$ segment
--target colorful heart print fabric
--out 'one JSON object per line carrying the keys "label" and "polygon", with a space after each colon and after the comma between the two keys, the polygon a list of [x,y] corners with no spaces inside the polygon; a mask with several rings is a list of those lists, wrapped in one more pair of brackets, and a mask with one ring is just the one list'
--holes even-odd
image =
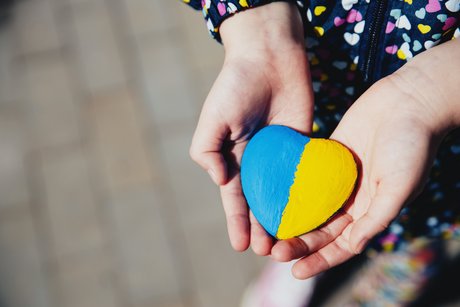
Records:
{"label": "colorful heart print fabric", "polygon": [[[324,1],[285,0],[295,2],[304,21],[307,54],[309,61],[315,101],[313,133],[313,137],[329,137],[346,111],[361,94],[373,83],[394,72],[421,52],[460,36],[460,0],[360,0]],[[375,249],[396,250],[410,239],[418,237],[441,238],[460,238],[460,171],[452,171],[460,169],[460,132],[457,128],[441,144],[426,187],[415,201],[405,208],[389,228],[375,239],[372,246]],[[184,0],[193,7],[202,10],[209,30],[212,36],[219,40],[219,27],[222,22],[236,12],[272,2],[271,0]],[[454,70],[445,78],[450,78],[459,72]]]}

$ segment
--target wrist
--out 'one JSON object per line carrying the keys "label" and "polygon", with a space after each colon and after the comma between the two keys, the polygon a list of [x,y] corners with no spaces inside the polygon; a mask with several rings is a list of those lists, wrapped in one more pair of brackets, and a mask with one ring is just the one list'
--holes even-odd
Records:
{"label": "wrist", "polygon": [[409,101],[416,104],[421,114],[430,125],[434,133],[442,135],[460,126],[460,90],[457,77],[453,72],[460,67],[460,61],[458,57],[460,50],[460,42],[451,41],[424,52],[416,57],[392,75],[388,77],[393,80],[392,84],[396,86],[404,95]]}
{"label": "wrist", "polygon": [[293,3],[287,2],[274,2],[265,5],[240,12],[225,20],[220,27],[220,33],[227,57],[237,57],[250,55],[259,56],[268,53],[274,53],[279,54],[284,51],[295,49],[304,50],[304,39],[303,26],[300,14],[297,8]]}

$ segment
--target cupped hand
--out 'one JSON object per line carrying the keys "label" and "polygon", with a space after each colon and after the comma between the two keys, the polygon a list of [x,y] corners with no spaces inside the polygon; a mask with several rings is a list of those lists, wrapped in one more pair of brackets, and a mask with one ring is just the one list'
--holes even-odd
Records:
{"label": "cupped hand", "polygon": [[261,127],[271,124],[280,124],[289,126],[303,133],[309,133],[312,125],[313,102],[309,69],[304,49],[303,28],[297,8],[293,4],[277,2],[239,13],[223,22],[220,30],[226,53],[224,65],[204,104],[194,136],[190,150],[191,157],[209,173],[214,182],[220,186],[222,200],[226,217],[230,241],[234,249],[240,251],[246,250],[251,245],[256,254],[263,255],[269,254],[274,241],[258,223],[249,211],[242,191],[239,172],[241,157],[249,137]]}
{"label": "cupped hand", "polygon": [[370,239],[385,229],[398,214],[404,205],[418,194],[424,186],[436,152],[445,130],[443,126],[444,115],[433,101],[419,92],[409,80],[403,71],[380,81],[368,90],[346,113],[331,137],[348,147],[354,154],[360,173],[354,195],[341,212],[325,225],[314,231],[296,238],[277,242],[271,252],[274,259],[281,261],[288,261],[300,258],[292,268],[294,276],[301,279],[308,278],[343,262],[362,251]]}

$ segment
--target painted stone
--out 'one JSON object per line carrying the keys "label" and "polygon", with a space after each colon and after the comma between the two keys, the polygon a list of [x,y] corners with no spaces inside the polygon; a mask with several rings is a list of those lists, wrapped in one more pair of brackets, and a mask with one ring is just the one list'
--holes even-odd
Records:
{"label": "painted stone", "polygon": [[288,127],[276,125],[271,125],[264,128],[254,135],[247,145],[242,158],[241,171],[241,177],[243,192],[250,208],[261,225],[273,236],[279,239],[291,238],[308,232],[323,224],[337,212],[346,202],[354,188],[357,177],[357,167],[352,154],[345,146],[333,140],[309,138]]}

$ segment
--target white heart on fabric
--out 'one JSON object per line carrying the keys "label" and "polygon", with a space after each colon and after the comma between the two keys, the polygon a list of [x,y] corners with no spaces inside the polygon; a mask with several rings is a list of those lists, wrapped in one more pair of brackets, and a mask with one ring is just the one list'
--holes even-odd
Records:
{"label": "white heart on fabric", "polygon": [[352,8],[354,4],[358,3],[358,0],[342,0],[342,5],[345,10],[348,11]]}
{"label": "white heart on fabric", "polygon": [[348,65],[347,62],[341,61],[335,61],[331,64],[334,66],[340,70],[341,70],[345,69]]}
{"label": "white heart on fabric", "polygon": [[409,30],[411,29],[411,24],[406,15],[402,15],[404,16],[399,17],[397,21],[396,22],[396,27],[400,29],[404,29]]}
{"label": "white heart on fabric", "polygon": [[362,33],[364,29],[365,24],[365,20],[363,20],[359,22],[355,25],[354,30],[355,33]]}
{"label": "white heart on fabric", "polygon": [[227,10],[228,13],[232,14],[234,13],[238,10],[236,6],[232,3],[228,2],[227,5],[228,5]]}
{"label": "white heart on fabric", "polygon": [[428,40],[426,41],[425,41],[424,45],[425,49],[428,49],[436,45],[440,42],[440,40],[434,41]]}
{"label": "white heart on fabric", "polygon": [[350,45],[354,46],[355,45],[359,42],[360,38],[359,34],[346,32],[344,34],[344,38],[346,42]]}
{"label": "white heart on fabric", "polygon": [[215,32],[215,28],[211,20],[209,19],[208,19],[206,24],[209,31],[211,32]]}
{"label": "white heart on fabric", "polygon": [[445,5],[448,10],[452,12],[456,12],[460,11],[460,0],[448,0]]}
{"label": "white heart on fabric", "polygon": [[321,83],[319,82],[312,82],[312,88],[314,92],[319,92],[321,85]]}
{"label": "white heart on fabric", "polygon": [[307,19],[310,23],[312,20],[312,14],[310,9],[308,9],[306,15],[307,15]]}
{"label": "white heart on fabric", "polygon": [[413,55],[411,51],[410,50],[410,46],[408,42],[404,42],[401,46],[399,52],[402,52],[405,58],[405,59],[409,59],[413,57]]}

